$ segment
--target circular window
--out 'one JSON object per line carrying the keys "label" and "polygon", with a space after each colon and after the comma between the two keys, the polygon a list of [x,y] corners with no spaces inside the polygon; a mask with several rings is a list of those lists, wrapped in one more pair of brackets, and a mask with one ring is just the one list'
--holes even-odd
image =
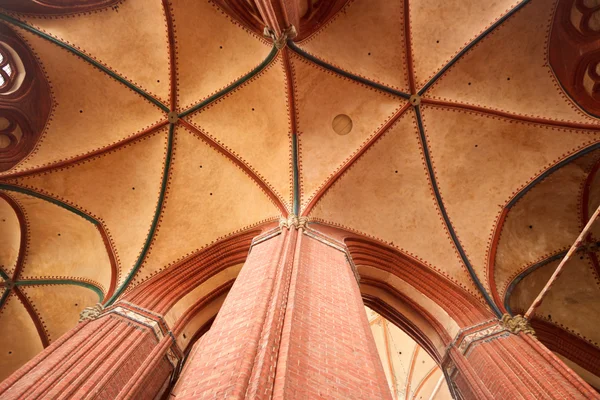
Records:
{"label": "circular window", "polygon": [[348,115],[342,114],[338,114],[333,120],[332,126],[334,131],[339,135],[347,135],[352,130],[353,124],[351,119]]}

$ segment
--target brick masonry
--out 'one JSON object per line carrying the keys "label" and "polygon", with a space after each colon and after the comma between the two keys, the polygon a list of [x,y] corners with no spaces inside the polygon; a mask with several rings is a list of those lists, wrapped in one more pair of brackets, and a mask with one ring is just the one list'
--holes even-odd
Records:
{"label": "brick masonry", "polygon": [[211,329],[195,346],[179,381],[173,392],[173,397],[179,399],[222,398],[255,398],[296,399],[319,398],[342,399],[382,399],[391,398],[386,380],[365,313],[357,281],[344,253],[298,231],[284,228],[282,234],[259,244],[254,247]]}

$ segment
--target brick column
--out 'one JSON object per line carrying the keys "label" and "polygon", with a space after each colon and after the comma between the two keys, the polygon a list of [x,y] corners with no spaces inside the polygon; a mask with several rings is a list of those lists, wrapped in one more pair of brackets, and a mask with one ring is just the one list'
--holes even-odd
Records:
{"label": "brick column", "polygon": [[306,232],[302,222],[292,218],[289,223],[284,223],[281,231],[256,240],[245,264],[210,330],[193,348],[172,395],[174,399],[228,398],[243,399],[309,399],[313,398],[346,399],[391,399],[390,393],[363,306],[354,267],[349,260],[344,246],[312,231]]}
{"label": "brick column", "polygon": [[145,398],[152,399],[164,392],[168,387],[171,374],[178,364],[181,353],[176,347],[166,325],[160,316],[126,302],[121,302],[101,312],[99,307],[96,312],[88,313],[87,318],[0,384],[0,398],[7,399],[42,398],[53,399],[94,399]]}
{"label": "brick column", "polygon": [[506,325],[494,320],[461,330],[449,347],[444,364],[445,372],[452,382],[451,390],[460,392],[460,398],[468,399],[600,399],[599,395],[576,374],[551,352],[537,341],[536,337],[524,332],[530,329],[523,324],[510,324]]}

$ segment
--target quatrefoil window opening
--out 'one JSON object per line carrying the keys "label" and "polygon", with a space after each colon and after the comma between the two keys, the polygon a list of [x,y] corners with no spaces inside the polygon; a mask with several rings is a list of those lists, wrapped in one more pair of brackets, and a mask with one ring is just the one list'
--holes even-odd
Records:
{"label": "quatrefoil window opening", "polygon": [[17,147],[22,138],[23,133],[18,123],[14,119],[4,116],[0,116],[0,152],[9,152]]}
{"label": "quatrefoil window opening", "polygon": [[15,80],[16,76],[16,70],[13,59],[11,54],[4,44],[0,42],[0,94],[5,93],[11,89]]}

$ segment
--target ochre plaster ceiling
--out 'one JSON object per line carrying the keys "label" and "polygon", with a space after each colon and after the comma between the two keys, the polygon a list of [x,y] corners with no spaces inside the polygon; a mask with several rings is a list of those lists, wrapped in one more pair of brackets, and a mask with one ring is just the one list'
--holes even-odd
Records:
{"label": "ochre plaster ceiling", "polygon": [[[230,15],[218,0],[126,0],[104,3],[94,10],[67,15],[40,16],[33,5],[16,10],[12,1],[0,0],[1,23],[14,31],[34,56],[51,95],[50,114],[34,147],[15,165],[0,174],[0,380],[9,374],[74,325],[81,309],[98,301],[111,305],[119,296],[222,239],[292,214],[308,216],[315,226],[335,226],[369,238],[419,262],[467,291],[482,305],[502,314],[506,303],[515,310],[526,309],[557,262],[552,260],[531,272],[538,262],[566,251],[600,201],[600,177],[596,174],[600,143],[600,120],[585,112],[563,89],[549,62],[549,42],[558,0],[437,1],[431,0],[349,0],[317,28],[282,49]],[[597,312],[598,256],[591,250],[570,265],[569,279],[560,281],[538,315],[598,347],[600,338],[590,321]],[[388,278],[406,294],[455,333],[460,326],[423,294],[399,278]],[[331,123],[340,113],[350,117],[353,129],[346,135],[337,134]],[[184,301],[167,315],[175,321],[189,304]],[[360,267],[367,276],[383,274],[370,267]]]}

